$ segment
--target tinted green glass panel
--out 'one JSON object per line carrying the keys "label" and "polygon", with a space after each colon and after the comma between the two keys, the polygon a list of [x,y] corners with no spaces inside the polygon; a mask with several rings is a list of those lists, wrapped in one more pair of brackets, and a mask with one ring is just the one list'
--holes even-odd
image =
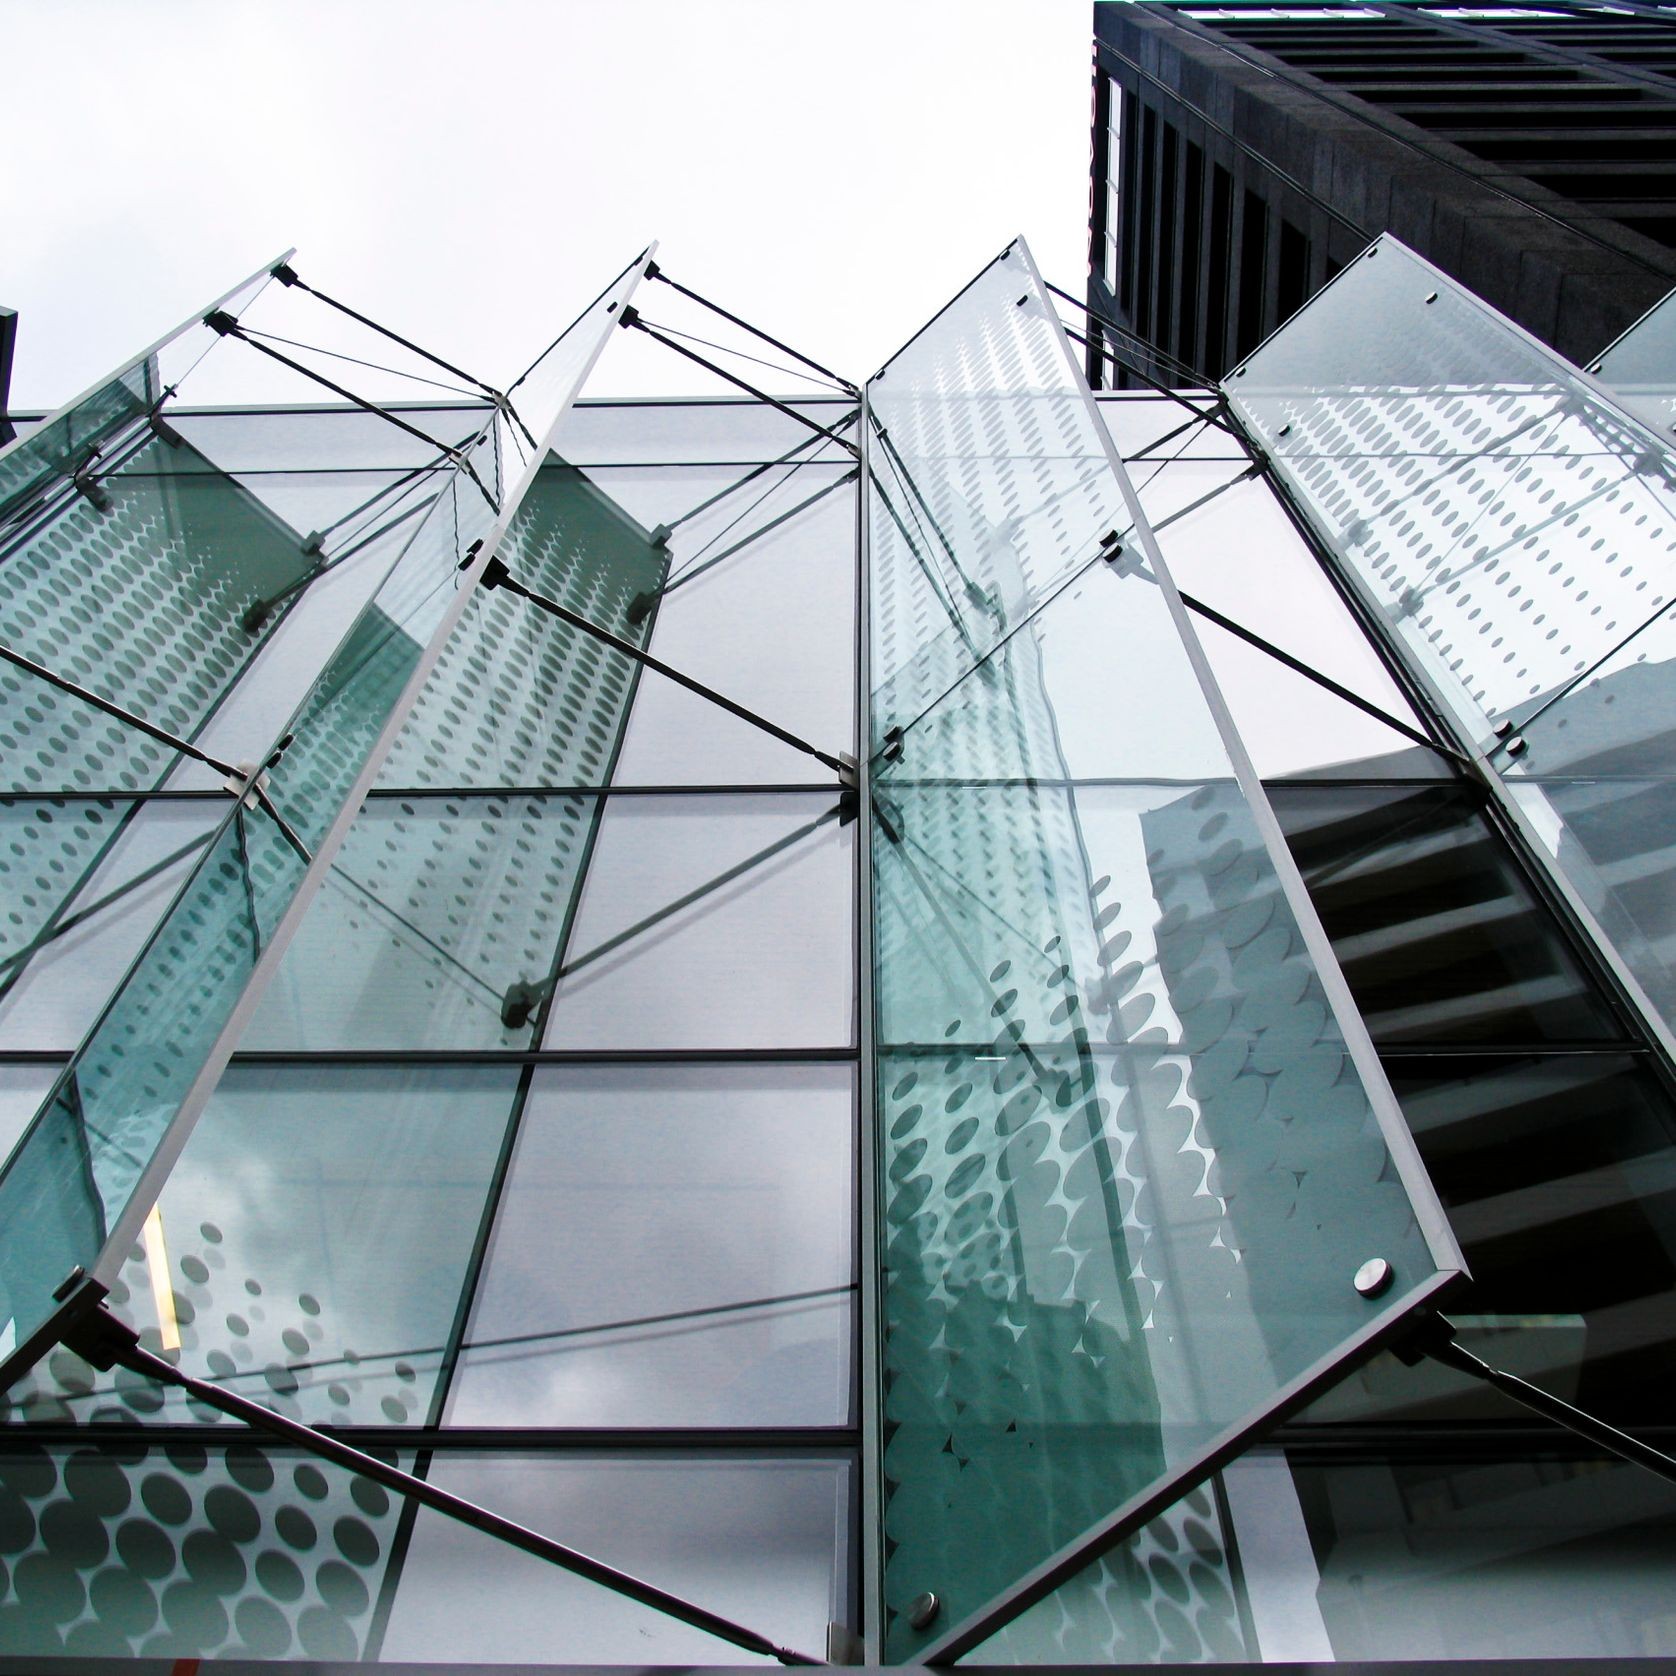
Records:
{"label": "tinted green glass panel", "polygon": [[[380,1487],[295,1452],[241,1445],[224,1448],[179,1442],[108,1447],[0,1447],[0,1548],[8,1568],[0,1590],[0,1645],[16,1658],[219,1658],[356,1660],[368,1646],[375,1603],[393,1559],[401,1507]],[[385,1458],[411,1471],[412,1458],[390,1453]]]}
{"label": "tinted green glass panel", "polygon": [[[380,774],[384,787],[541,786],[601,785],[609,781],[640,667],[633,659],[505,591],[479,589],[430,675]],[[636,521],[582,471],[549,454],[527,491],[500,552],[520,582],[633,644],[645,644],[654,616],[630,613],[637,600],[654,595],[667,571],[668,555]]]}
{"label": "tinted green glass panel", "polygon": [[1242,1584],[1230,1529],[1211,1486],[1199,1487],[1121,1546],[1102,1557],[975,1650],[967,1662],[979,1665],[1061,1665],[1245,1663],[1261,1657],[1243,1609]]}
{"label": "tinted green glass panel", "polygon": [[[188,1371],[310,1424],[412,1424],[427,1419],[516,1093],[518,1068],[234,1064],[225,1075],[164,1188],[155,1217],[129,1255],[112,1290],[112,1307],[142,1334],[142,1344]],[[221,1422],[223,1417],[163,1387],[95,1371],[61,1350],[9,1392],[10,1413],[29,1421],[109,1421],[134,1405],[171,1423]]]}
{"label": "tinted green glass panel", "polygon": [[597,797],[558,794],[551,796],[374,796],[364,805],[240,1042],[246,1050],[495,1048],[529,1046],[532,1010],[526,1006],[517,1025],[507,1025],[504,1009],[513,986],[540,983],[551,973],[570,924],[601,811]]}
{"label": "tinted green glass panel", "polygon": [[[1666,1024],[1676,1018],[1661,816],[1652,816],[1672,759],[1667,697],[1676,530],[1676,457],[1572,368],[1389,237],[1348,268],[1225,383],[1333,544],[1349,577],[1393,624],[1440,695],[1506,776],[1533,832]],[[1649,785],[1614,789],[1606,782],[1621,774]]]}
{"label": "tinted green glass panel", "polygon": [[204,317],[215,309],[237,316],[271,283],[271,271],[263,269],[202,309],[181,326],[110,377],[0,449],[0,523],[25,528],[46,509],[75,497],[69,478],[86,467],[96,477],[109,467],[114,456],[144,433],[136,422],[177,387],[222,339],[204,324]]}
{"label": "tinted green glass panel", "polygon": [[[1047,373],[1030,346],[1047,329],[1017,250],[925,330],[937,375],[919,399],[925,433],[984,438],[982,471],[952,445],[919,454],[924,496],[963,537],[977,586],[1023,605],[998,646],[963,672],[925,575],[874,543],[875,725],[893,720],[905,670],[955,675],[879,762],[873,783],[874,982],[881,1196],[887,1655],[907,1660],[1012,1590],[1095,1530],[1120,1538],[1176,1486],[1185,1492],[1240,1438],[1344,1363],[1362,1340],[1433,1292],[1459,1260],[1255,780],[1236,752],[1154,552],[1147,544],[1091,563],[1047,539],[996,542],[988,494],[1024,509],[1036,492]],[[1046,526],[1124,503],[1116,467],[1100,452],[1100,476],[1057,496]],[[1376,1302],[1357,1294],[1352,1276],[1372,1256],[1391,1264],[1394,1282]],[[943,1603],[929,1631],[911,1630],[906,1607],[927,1590]],[[1065,382],[1093,435],[1092,406],[1058,342]],[[993,393],[1012,378],[1023,405]]]}

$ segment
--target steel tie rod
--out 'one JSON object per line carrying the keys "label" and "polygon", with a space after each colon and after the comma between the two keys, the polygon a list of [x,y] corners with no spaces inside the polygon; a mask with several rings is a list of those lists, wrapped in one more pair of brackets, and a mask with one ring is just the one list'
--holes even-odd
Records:
{"label": "steel tie rod", "polygon": [[180,1390],[197,1401],[290,1442],[472,1528],[750,1652],[772,1657],[784,1665],[816,1665],[823,1661],[778,1645],[768,1637],[543,1535],[364,1452],[331,1435],[285,1417],[257,1403],[188,1374],[140,1346],[137,1332],[97,1304],[65,1331],[64,1343],[102,1372],[115,1365]]}
{"label": "steel tie rod", "polygon": [[503,587],[537,607],[598,640],[832,769],[846,786],[854,783],[855,764],[822,750],[744,706],[724,696],[567,607],[532,590],[516,579],[499,558],[490,558],[480,578],[485,588]]}

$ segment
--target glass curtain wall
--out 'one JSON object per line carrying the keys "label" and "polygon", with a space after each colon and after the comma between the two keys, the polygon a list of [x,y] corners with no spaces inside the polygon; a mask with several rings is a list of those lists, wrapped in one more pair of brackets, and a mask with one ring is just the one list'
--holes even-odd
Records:
{"label": "glass curtain wall", "polygon": [[[330,1425],[390,1460],[772,1637],[821,1655],[829,1625],[855,1622],[855,810],[831,771],[603,641],[500,588],[468,601],[113,1279],[111,1304],[153,1351],[299,1420]],[[739,1650],[223,1421],[211,1410],[58,1349],[7,1394],[0,1477],[7,1652],[338,1658],[742,1662]],[[856,750],[857,506],[853,455],[763,403],[724,401],[576,408],[531,476],[500,553],[519,582],[835,755]],[[166,755],[150,782],[108,768],[16,810],[40,851],[40,931],[0,1008],[8,1147],[26,1128],[139,950],[179,921],[207,847],[229,842],[234,882],[253,879],[242,966],[272,933],[253,809],[224,826],[229,797]],[[261,534],[283,516],[292,572],[226,584],[221,616],[278,597],[209,721],[220,752],[257,755],[288,708],[319,702],[319,653],[383,598],[437,507],[434,466],[414,478],[424,513],[379,536],[414,460],[362,414],[179,413],[180,448],[222,453],[241,514]],[[270,792],[311,849],[298,776],[321,773],[299,724]],[[380,673],[389,636],[352,631],[344,692],[399,687]],[[450,502],[448,572],[476,538]],[[442,601],[455,588],[439,569],[402,598]],[[446,410],[437,427],[481,425],[485,410]],[[841,425],[850,406],[812,403],[819,426]],[[46,850],[62,827],[88,852]]]}

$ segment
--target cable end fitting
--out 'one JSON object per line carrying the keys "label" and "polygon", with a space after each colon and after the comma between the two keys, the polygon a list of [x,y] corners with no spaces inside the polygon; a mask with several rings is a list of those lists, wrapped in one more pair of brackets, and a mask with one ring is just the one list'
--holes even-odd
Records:
{"label": "cable end fitting", "polygon": [[270,270],[271,276],[285,286],[290,287],[300,283],[299,277],[293,268],[287,263],[281,262]]}
{"label": "cable end fitting", "polygon": [[238,330],[238,322],[232,315],[223,310],[216,310],[204,317],[204,324],[221,336],[235,334]]}
{"label": "cable end fitting", "polygon": [[631,305],[626,305],[619,315],[618,324],[625,328],[642,325],[641,317],[638,311]]}
{"label": "cable end fitting", "polygon": [[512,582],[514,579],[504,562],[498,557],[491,557],[485,565],[479,580],[485,588],[493,589]]}

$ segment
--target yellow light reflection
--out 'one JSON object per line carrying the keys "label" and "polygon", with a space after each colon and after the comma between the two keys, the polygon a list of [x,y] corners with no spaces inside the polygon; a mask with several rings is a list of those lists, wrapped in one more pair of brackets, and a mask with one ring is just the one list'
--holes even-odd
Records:
{"label": "yellow light reflection", "polygon": [[162,1348],[166,1352],[180,1350],[181,1341],[176,1314],[161,1216],[160,1206],[154,1204],[143,1226],[142,1241],[152,1293],[160,1330]]}

